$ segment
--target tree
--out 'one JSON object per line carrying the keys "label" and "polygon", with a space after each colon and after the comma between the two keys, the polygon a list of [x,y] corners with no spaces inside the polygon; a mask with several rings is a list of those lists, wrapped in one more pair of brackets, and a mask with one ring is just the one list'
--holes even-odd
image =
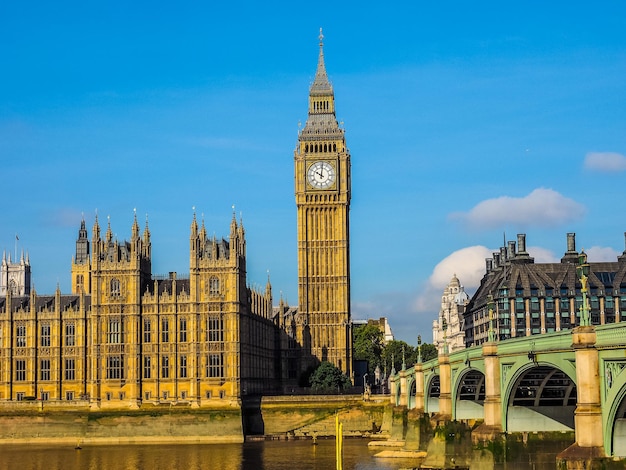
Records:
{"label": "tree", "polygon": [[438,356],[438,352],[436,346],[433,344],[425,343],[421,345],[421,351],[422,359],[423,361],[427,361],[435,358]]}
{"label": "tree", "polygon": [[414,347],[409,345],[403,341],[394,340],[388,342],[385,346],[382,355],[382,362],[387,368],[387,375],[391,372],[392,366],[397,371],[402,370],[403,354],[404,354],[405,365],[408,369],[413,366],[417,360],[417,355]]}
{"label": "tree", "polygon": [[342,391],[352,386],[350,379],[339,369],[332,363],[324,361],[314,371],[310,378],[312,389],[317,392],[325,392],[325,393]]}
{"label": "tree", "polygon": [[379,327],[371,324],[360,326],[354,330],[354,360],[364,360],[368,362],[368,373],[372,375],[377,365],[381,365],[381,357],[383,349],[383,334]]}

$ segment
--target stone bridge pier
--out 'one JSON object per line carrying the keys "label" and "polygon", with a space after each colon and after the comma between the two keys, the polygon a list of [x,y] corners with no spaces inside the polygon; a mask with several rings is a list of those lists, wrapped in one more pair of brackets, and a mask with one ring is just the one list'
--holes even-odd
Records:
{"label": "stone bridge pier", "polygon": [[601,392],[598,351],[595,347],[596,339],[596,334],[594,326],[579,326],[573,330],[573,347],[575,351],[576,372],[577,380],[577,406],[574,414],[576,442],[557,457],[557,462],[563,462],[567,469],[593,468],[592,462],[606,457],[603,446],[604,442],[602,419]]}

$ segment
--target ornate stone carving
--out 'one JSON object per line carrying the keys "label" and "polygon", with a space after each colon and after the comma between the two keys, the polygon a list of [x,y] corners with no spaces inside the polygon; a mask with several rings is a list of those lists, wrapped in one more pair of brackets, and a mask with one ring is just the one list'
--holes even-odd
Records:
{"label": "ornate stone carving", "polygon": [[626,361],[607,361],[604,363],[605,373],[605,390],[607,394],[612,387],[615,382],[617,378],[623,371],[626,367]]}
{"label": "ornate stone carving", "polygon": [[512,364],[503,364],[501,367],[501,373],[502,379],[501,383],[504,384],[505,384],[507,380],[507,376],[512,367]]}

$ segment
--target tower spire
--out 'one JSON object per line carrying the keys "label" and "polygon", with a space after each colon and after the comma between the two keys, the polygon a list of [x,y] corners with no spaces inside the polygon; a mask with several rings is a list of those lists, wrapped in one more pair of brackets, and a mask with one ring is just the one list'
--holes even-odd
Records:
{"label": "tower spire", "polygon": [[106,240],[107,242],[111,242],[112,238],[112,232],[110,222],[110,216],[107,216],[107,223]]}
{"label": "tower spire", "polygon": [[136,208],[133,209],[134,213],[134,218],[131,231],[132,233],[132,239],[134,240],[138,238],[139,236],[139,225],[137,219],[137,217]]}
{"label": "tower spire", "polygon": [[145,226],[143,234],[143,241],[144,243],[148,243],[150,238],[150,232],[148,224],[148,215],[146,212]]}
{"label": "tower spire", "polygon": [[329,81],[325,67],[323,48],[323,39],[322,28],[320,28],[319,43],[319,56],[315,78],[311,87],[310,92],[311,95],[327,95],[333,93],[332,87]]}

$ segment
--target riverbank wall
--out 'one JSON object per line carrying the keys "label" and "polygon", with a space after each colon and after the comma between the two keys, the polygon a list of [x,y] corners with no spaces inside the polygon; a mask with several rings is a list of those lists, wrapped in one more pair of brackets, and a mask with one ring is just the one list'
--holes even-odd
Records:
{"label": "riverbank wall", "polygon": [[359,395],[353,396],[286,396],[264,397],[257,402],[244,407],[244,427],[246,436],[264,436],[268,438],[287,438],[326,437],[335,436],[335,421],[337,416],[343,427],[344,437],[369,437],[385,439],[389,437],[392,419],[391,409],[388,405],[388,397],[381,397],[365,400]]}
{"label": "riverbank wall", "polygon": [[299,396],[285,397],[246,398],[241,403],[222,403],[196,407],[185,404],[142,404],[135,408],[95,408],[86,403],[42,402],[24,402],[4,403],[0,405],[0,444],[21,444],[25,443],[54,445],[58,444],[74,446],[149,443],[241,443],[247,438],[281,439],[329,437],[335,434],[335,415],[343,422],[345,436],[372,436],[387,437],[391,422],[391,415],[385,401],[363,401],[362,396]]}
{"label": "riverbank wall", "polygon": [[86,444],[101,445],[145,443],[231,443],[244,442],[241,408],[237,406],[221,406],[193,409],[189,406],[161,405],[144,405],[137,409],[91,409],[87,406],[64,406],[60,404],[47,403],[43,406],[39,403],[33,403],[32,406],[0,406],[0,444],[40,444],[81,446]]}

